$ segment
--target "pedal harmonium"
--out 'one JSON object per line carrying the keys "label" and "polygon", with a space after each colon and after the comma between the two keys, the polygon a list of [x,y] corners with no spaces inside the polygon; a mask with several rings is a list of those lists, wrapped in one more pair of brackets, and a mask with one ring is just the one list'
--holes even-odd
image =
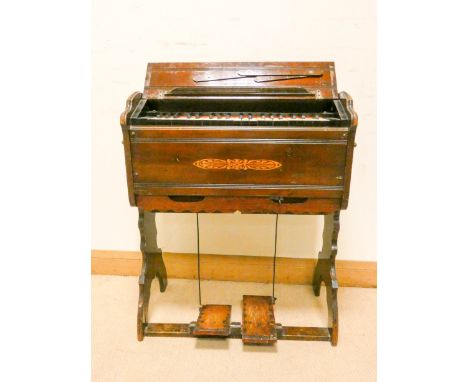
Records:
{"label": "pedal harmonium", "polygon": [[[355,134],[358,120],[351,97],[345,92],[337,93],[334,62],[270,62],[263,63],[148,63],[144,92],[131,94],[121,118],[128,190],[130,205],[138,207],[143,261],[139,284],[137,331],[139,341],[147,336],[208,337],[242,338],[246,344],[273,344],[277,339],[296,340],[322,340],[337,345],[338,331],[337,283],[335,268],[340,211],[348,205]],[[322,280],[326,287],[329,321],[328,328],[285,326],[275,322],[273,308],[275,296],[244,296],[242,322],[231,322],[231,305],[201,305],[199,319],[188,324],[148,323],[148,306],[152,279],[158,278],[161,293],[167,288],[167,277],[161,249],[157,246],[155,212],[226,213],[237,211],[245,213],[284,214],[324,214],[323,248],[319,254],[312,285],[315,294],[319,296]]]}

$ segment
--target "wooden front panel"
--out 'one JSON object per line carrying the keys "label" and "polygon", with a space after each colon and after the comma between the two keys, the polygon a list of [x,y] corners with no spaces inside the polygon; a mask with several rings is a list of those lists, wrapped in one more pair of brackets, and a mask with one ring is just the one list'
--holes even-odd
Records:
{"label": "wooden front panel", "polygon": [[131,142],[136,143],[151,142],[151,140],[166,139],[185,139],[189,138],[198,139],[202,138],[231,139],[299,139],[337,141],[342,144],[346,144],[349,132],[349,127],[313,127],[303,126],[287,127],[283,126],[279,127],[271,126],[199,126],[181,125],[179,126],[131,126]]}
{"label": "wooden front panel", "polygon": [[186,195],[252,195],[263,196],[290,195],[318,197],[340,197],[342,192],[346,153],[346,140],[307,139],[194,138],[191,133],[190,137],[136,139],[132,140],[132,151],[135,188],[137,194],[146,195],[169,195],[173,194]]}
{"label": "wooden front panel", "polygon": [[172,198],[167,196],[137,195],[136,200],[137,206],[149,211],[185,213],[189,212],[196,213],[230,213],[238,211],[243,213],[254,214],[260,213],[267,214],[327,214],[339,210],[341,205],[341,199],[299,198],[292,199],[284,198],[281,204],[267,197],[231,197],[207,196],[193,197],[189,196]]}

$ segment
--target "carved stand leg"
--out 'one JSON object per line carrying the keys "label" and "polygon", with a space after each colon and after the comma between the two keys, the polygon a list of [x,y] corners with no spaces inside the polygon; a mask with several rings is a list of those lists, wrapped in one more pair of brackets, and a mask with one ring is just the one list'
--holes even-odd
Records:
{"label": "carved stand leg", "polygon": [[322,280],[325,283],[327,291],[327,300],[329,321],[328,325],[331,331],[331,342],[333,346],[337,346],[338,334],[338,310],[337,299],[338,283],[336,278],[335,259],[337,252],[337,242],[340,225],[339,221],[340,211],[335,212],[324,216],[323,247],[320,253],[315,272],[313,282],[313,289],[316,296],[320,296],[320,288]]}
{"label": "carved stand leg", "polygon": [[137,319],[137,330],[138,340],[142,341],[144,337],[144,329],[147,322],[147,314],[152,280],[157,277],[159,281],[160,291],[164,292],[167,286],[167,280],[166,269],[163,261],[161,249],[157,245],[157,233],[155,219],[155,213],[150,212],[139,209],[139,217],[138,224],[141,238],[140,247],[142,254],[142,264],[141,273],[139,279],[139,295]]}

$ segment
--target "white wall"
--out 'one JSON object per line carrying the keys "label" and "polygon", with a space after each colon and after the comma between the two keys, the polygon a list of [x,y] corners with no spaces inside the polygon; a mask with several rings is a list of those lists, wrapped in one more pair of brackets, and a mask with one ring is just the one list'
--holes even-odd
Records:
{"label": "white wall", "polygon": [[[335,61],[339,92],[345,90],[353,96],[359,117],[349,208],[342,212],[338,259],[376,260],[376,27],[374,0],[333,0],[245,1],[225,2],[221,1],[93,0],[92,122],[93,126],[92,211],[93,224],[92,249],[138,250],[137,209],[130,207],[128,202],[121,132],[119,118],[129,94],[135,90],[143,91],[146,62],[216,61]],[[268,256],[273,254],[274,215],[224,215],[201,215],[201,251],[205,253],[260,255]],[[279,219],[278,256],[307,257],[315,256],[320,247],[322,218],[311,216],[284,216]],[[157,217],[160,247],[169,252],[192,252],[196,251],[195,214],[162,214]]]}

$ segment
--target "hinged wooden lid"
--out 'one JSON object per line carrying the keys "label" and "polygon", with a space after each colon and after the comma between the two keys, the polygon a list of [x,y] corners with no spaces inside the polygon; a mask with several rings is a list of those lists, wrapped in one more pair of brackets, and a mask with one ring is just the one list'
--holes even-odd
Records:
{"label": "hinged wooden lid", "polygon": [[309,95],[319,98],[338,98],[334,65],[334,62],[276,62],[252,63],[149,63],[147,69],[144,93],[145,98],[157,98],[184,93],[199,96],[207,95],[216,96],[232,94],[236,96],[255,95],[257,88],[262,96],[274,96],[289,93],[293,95]]}

